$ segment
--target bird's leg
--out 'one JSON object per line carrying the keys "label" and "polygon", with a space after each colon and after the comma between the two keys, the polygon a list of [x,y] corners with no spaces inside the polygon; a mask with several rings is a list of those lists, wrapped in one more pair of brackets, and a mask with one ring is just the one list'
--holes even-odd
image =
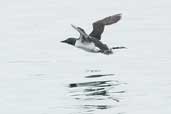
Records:
{"label": "bird's leg", "polygon": [[108,55],[113,53],[112,50],[113,49],[108,49],[110,50],[100,50],[97,52],[102,53]]}
{"label": "bird's leg", "polygon": [[113,47],[110,49],[126,49],[126,47],[122,47],[124,46],[120,47]]}

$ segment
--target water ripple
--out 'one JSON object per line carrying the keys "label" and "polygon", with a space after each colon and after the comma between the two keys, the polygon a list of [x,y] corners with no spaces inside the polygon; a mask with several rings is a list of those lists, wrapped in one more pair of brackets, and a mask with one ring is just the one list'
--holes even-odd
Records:
{"label": "water ripple", "polygon": [[[113,77],[109,80],[110,77],[108,77],[108,81],[107,79],[103,79],[108,76],[113,76],[115,75],[113,74],[94,74],[92,75],[84,76],[84,77],[89,79],[88,81],[84,82],[79,82],[71,83],[67,86],[70,88],[69,91],[70,96],[74,99],[81,102],[82,100],[84,104],[80,104],[80,108],[85,110],[84,114],[85,113],[87,112],[87,113],[91,112],[91,113],[97,110],[104,110],[116,107],[117,103],[120,102],[120,97],[119,99],[118,94],[125,94],[126,91],[123,89],[122,88],[118,90],[114,90],[119,86],[126,84],[127,83],[122,83],[122,82],[118,80],[114,80]],[[104,80],[99,80],[101,78]],[[93,81],[96,80],[98,81]],[[103,78],[101,77],[105,77]]]}

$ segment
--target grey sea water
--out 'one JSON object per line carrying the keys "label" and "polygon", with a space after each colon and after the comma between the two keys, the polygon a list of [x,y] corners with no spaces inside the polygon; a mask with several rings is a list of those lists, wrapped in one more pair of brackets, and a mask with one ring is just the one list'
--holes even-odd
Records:
{"label": "grey sea water", "polygon": [[[171,29],[171,15],[169,12],[171,9],[171,2],[168,0],[140,0],[122,0],[118,1],[114,0],[88,0],[84,1],[74,0],[69,1],[65,0],[61,1],[57,0],[32,0],[28,1],[24,0],[8,0],[4,1],[0,1],[1,16],[0,20],[0,113],[3,114],[106,114],[159,114],[171,114],[171,76],[171,47],[170,43]],[[112,15],[119,13],[123,14],[122,20],[114,25],[106,27],[101,40],[111,46],[124,46],[128,48],[123,50],[116,50],[113,55],[108,56],[100,54],[94,54],[86,52],[68,45],[65,45],[59,42],[71,36],[77,37],[79,35],[69,24],[80,26],[90,33],[92,29],[91,23],[106,16]]]}

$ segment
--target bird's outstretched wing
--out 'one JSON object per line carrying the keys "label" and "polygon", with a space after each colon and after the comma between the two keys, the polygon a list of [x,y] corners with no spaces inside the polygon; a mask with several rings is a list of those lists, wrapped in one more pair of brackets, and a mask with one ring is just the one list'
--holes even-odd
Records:
{"label": "bird's outstretched wing", "polygon": [[85,29],[80,28],[82,27],[77,27],[71,24],[72,27],[80,33],[80,37],[79,37],[83,43],[85,41],[89,42],[90,40],[90,39],[88,35],[84,30]]}
{"label": "bird's outstretched wing", "polygon": [[105,25],[110,25],[117,22],[121,19],[121,14],[115,14],[117,15],[110,16],[103,19],[97,21],[93,23],[93,31],[88,35],[96,38],[99,40],[101,39],[101,34],[103,33]]}

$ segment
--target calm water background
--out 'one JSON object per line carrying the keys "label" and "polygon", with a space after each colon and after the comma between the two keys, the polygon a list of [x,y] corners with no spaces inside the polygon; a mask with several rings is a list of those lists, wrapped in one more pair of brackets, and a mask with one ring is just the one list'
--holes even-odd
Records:
{"label": "calm water background", "polygon": [[[0,113],[3,114],[106,114],[170,114],[171,112],[171,24],[171,16],[170,12],[171,8],[171,0],[118,0],[88,0],[84,1],[76,0],[24,0],[6,0],[0,2],[0,10],[1,14],[0,19]],[[75,30],[70,27],[71,23],[83,27],[89,33],[92,29],[91,23],[106,16],[112,15],[117,13],[122,13],[123,17],[121,21],[112,26],[106,27],[102,40],[111,46],[124,46],[129,49],[115,51],[113,55],[108,56],[100,54],[91,54],[67,45],[61,44],[60,41],[68,37],[80,35]]]}

